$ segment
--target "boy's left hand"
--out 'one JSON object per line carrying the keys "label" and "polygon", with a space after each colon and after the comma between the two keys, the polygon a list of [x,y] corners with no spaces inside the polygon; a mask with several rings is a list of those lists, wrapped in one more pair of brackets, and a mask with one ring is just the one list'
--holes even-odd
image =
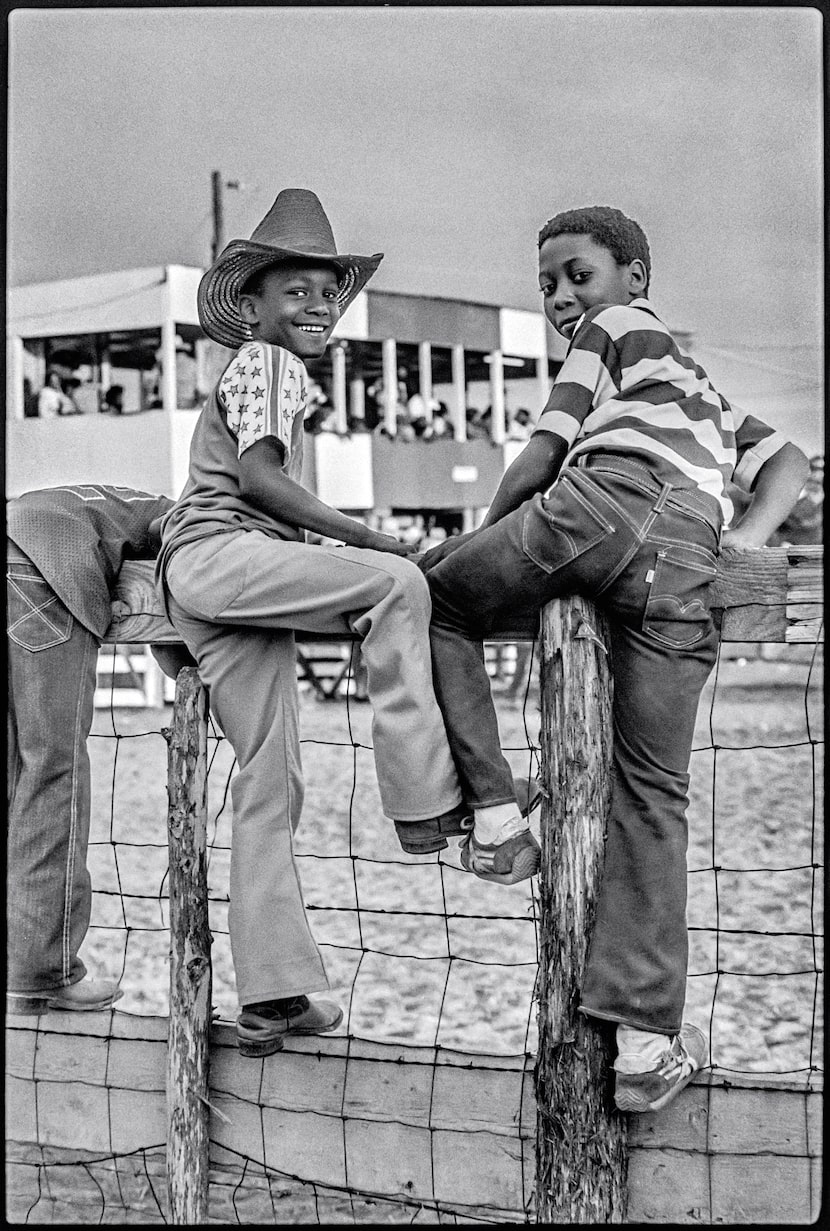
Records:
{"label": "boy's left hand", "polygon": [[765,544],[757,542],[754,536],[746,532],[742,532],[740,526],[731,529],[723,530],[721,538],[720,550],[758,550]]}
{"label": "boy's left hand", "polygon": [[467,542],[479,532],[476,530],[452,536],[430,548],[424,553],[417,562],[422,571],[426,572]]}
{"label": "boy's left hand", "polygon": [[418,555],[420,550],[415,544],[403,542],[390,535],[377,533],[369,545],[371,549],[404,557]]}

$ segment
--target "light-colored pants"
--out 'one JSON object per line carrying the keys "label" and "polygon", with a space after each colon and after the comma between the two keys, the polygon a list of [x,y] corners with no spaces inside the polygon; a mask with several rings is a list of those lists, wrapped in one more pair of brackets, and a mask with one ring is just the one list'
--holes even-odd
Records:
{"label": "light-colored pants", "polygon": [[434,697],[429,642],[430,598],[425,578],[413,562],[384,552],[279,541],[253,530],[208,537],[177,549],[166,570],[171,619],[196,659],[214,714],[236,755],[239,768],[232,785],[233,818],[229,929],[240,1004],[316,991],[328,986],[322,959],[308,925],[292,848],[292,833],[298,824],[303,798],[294,630],[360,636],[373,714],[373,742],[382,807],[390,818],[417,821],[455,808],[462,798],[440,711]]}

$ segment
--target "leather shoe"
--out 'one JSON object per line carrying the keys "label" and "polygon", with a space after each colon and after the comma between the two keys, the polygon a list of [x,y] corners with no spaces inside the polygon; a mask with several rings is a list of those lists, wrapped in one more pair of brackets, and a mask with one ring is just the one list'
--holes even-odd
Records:
{"label": "leather shoe", "polygon": [[343,1017],[342,1009],[333,1002],[322,1000],[311,1001],[305,994],[292,997],[256,1003],[242,1007],[236,1026],[239,1050],[242,1055],[252,1057],[266,1056],[282,1049],[285,1037],[289,1035],[310,1035],[332,1031],[339,1025]]}
{"label": "leather shoe", "polygon": [[40,1015],[51,1009],[70,1011],[99,1011],[109,1008],[124,994],[116,981],[85,976],[76,983],[59,988],[20,992],[6,992],[6,1012],[13,1015]]}

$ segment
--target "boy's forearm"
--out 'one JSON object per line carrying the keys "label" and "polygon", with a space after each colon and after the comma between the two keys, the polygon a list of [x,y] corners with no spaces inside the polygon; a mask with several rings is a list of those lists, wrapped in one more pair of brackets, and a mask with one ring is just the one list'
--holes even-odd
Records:
{"label": "boy's forearm", "polygon": [[367,548],[375,546],[376,534],[371,528],[327,505],[302,486],[284,475],[275,512],[283,520],[324,537],[341,541],[347,545]]}
{"label": "boy's forearm", "polygon": [[291,479],[280,467],[266,464],[247,468],[243,474],[243,491],[246,499],[276,519],[305,530],[358,547],[374,547],[379,536],[366,525],[328,506],[300,484]]}
{"label": "boy's forearm", "polygon": [[511,512],[536,493],[550,487],[557,477],[568,448],[567,443],[553,433],[541,432],[534,435],[505,473],[482,524],[482,529],[493,524]]}
{"label": "boy's forearm", "polygon": [[737,525],[724,533],[724,546],[747,547],[763,547],[792,510],[809,474],[809,462],[804,453],[794,445],[788,443],[764,464],[759,472],[753,492],[753,500],[746,513]]}

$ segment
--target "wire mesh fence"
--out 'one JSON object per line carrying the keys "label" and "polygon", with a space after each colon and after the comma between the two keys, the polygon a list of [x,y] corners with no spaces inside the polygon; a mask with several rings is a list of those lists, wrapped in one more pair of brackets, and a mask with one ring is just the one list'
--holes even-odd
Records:
{"label": "wire mesh fence", "polygon": [[[279,1089],[266,1063],[238,1058],[229,1028],[212,1079],[211,1222],[531,1221],[533,1204],[532,1069],[536,1043],[534,996],[539,918],[534,881],[508,887],[488,885],[462,871],[456,846],[432,856],[406,856],[381,810],[371,752],[371,716],[349,672],[328,703],[306,680],[301,695],[306,800],[295,847],[311,925],[326,958],[332,996],[344,1007],[344,1021],[318,1062],[312,1089],[304,1068],[292,1095],[287,1054],[281,1053]],[[690,772],[689,922],[690,956],[686,1016],[708,1032],[712,1072],[733,1077],[762,1072],[809,1084],[822,1061],[822,760],[821,647],[724,647],[701,704]],[[167,1013],[169,928],[165,727],[169,711],[99,708],[90,742],[94,785],[90,866],[94,888],[92,925],[82,956],[91,969],[121,976],[124,993],[112,1020],[129,1018],[136,1039]],[[112,1129],[73,1163],[51,1159],[44,1141],[10,1154],[16,1221],[111,1221],[165,1221],[162,1125],[157,1144],[119,1150]],[[209,889],[216,1022],[232,1023],[237,1010],[227,928],[233,755],[221,732],[209,726]],[[538,672],[534,659],[502,645],[487,651],[504,749],[516,775],[536,776],[540,765]],[[393,1196],[376,1171],[398,1158],[421,1175],[419,1182]],[[397,1085],[396,1112],[377,1113],[361,1082]],[[470,1111],[470,1084],[459,1104],[461,1074],[485,1071],[479,1120]]]}

